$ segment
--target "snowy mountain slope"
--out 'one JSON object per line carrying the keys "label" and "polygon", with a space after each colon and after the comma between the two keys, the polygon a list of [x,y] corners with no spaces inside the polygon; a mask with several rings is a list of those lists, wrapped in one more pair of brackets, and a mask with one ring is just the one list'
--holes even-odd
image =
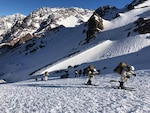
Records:
{"label": "snowy mountain slope", "polygon": [[[8,51],[7,50],[5,54],[1,54],[0,64],[5,64],[0,66],[1,70],[1,79],[5,79],[8,82],[13,82],[28,79],[31,77],[30,74],[38,75],[43,73],[47,70],[49,71],[53,71],[61,69],[67,69],[68,66],[81,65],[79,68],[83,69],[88,65],[92,63],[98,68],[103,71],[104,66],[108,68],[103,72],[107,73],[112,72],[113,68],[121,61],[125,61],[129,63],[134,65],[139,69],[147,69],[150,63],[148,59],[149,57],[149,52],[150,40],[149,41],[150,33],[144,34],[140,34],[137,32],[133,32],[136,27],[133,20],[126,17],[131,13],[130,18],[134,18],[137,19],[141,17],[149,18],[148,12],[150,9],[149,7],[143,7],[138,9],[134,9],[124,13],[122,16],[108,22],[109,21],[104,20],[104,30],[96,35],[96,38],[88,44],[82,45],[82,44],[86,37],[84,30],[86,30],[86,23],[77,26],[72,28],[66,28],[62,26],[49,32],[42,38],[36,38],[29,41],[20,46]],[[143,3],[143,4],[147,4],[147,1]]]}
{"label": "snowy mountain slope", "polygon": [[[55,33],[55,31],[48,35],[47,37],[38,39],[31,41],[32,43],[28,42],[21,46],[20,46],[13,51],[13,50],[3,55],[1,55],[1,63],[6,65],[1,66],[1,68],[5,74],[4,78],[5,77],[8,75],[9,76],[11,76],[11,73],[13,72],[16,77],[15,79],[14,77],[15,81],[17,77],[19,79],[25,79],[20,76],[19,72],[20,70],[20,73],[23,73],[27,75],[26,77],[28,77],[30,73],[38,68],[57,61],[67,56],[68,55],[73,53],[77,51],[72,49],[74,49],[79,46],[80,38],[84,40],[85,34],[81,33],[79,34],[78,33],[76,32],[80,32],[81,28],[79,29],[75,28],[77,29],[70,28],[72,29],[63,28],[59,28],[61,29],[59,32]],[[73,47],[70,47],[74,44],[69,42],[74,40],[74,42],[75,42]],[[41,42],[43,42],[42,45],[46,47],[40,48]],[[76,33],[78,34],[76,34],[72,37],[72,33]],[[34,52],[30,52],[35,49],[38,49]],[[29,45],[33,43],[34,43],[36,43],[32,46]],[[10,71],[12,69],[12,72],[6,70],[9,68]],[[62,46],[64,45],[69,45],[67,46]],[[29,48],[29,50],[25,49],[28,48]],[[9,61],[5,60],[8,59],[9,59]],[[10,78],[11,81],[13,78]],[[75,36],[78,35],[80,36]],[[64,37],[59,37],[62,36]],[[10,56],[11,54],[11,58]],[[50,36],[52,37],[49,37]],[[75,38],[76,37],[78,38]]]}
{"label": "snowy mountain slope", "polygon": [[[144,7],[146,8],[141,7],[143,8],[138,9],[138,11],[135,9],[125,13],[120,17],[113,20],[108,23],[106,21],[104,24],[104,28],[105,28],[102,33],[97,34],[97,39],[93,40],[96,42],[99,42],[99,44],[89,49],[74,56],[70,56],[72,57],[69,59],[64,60],[46,68],[42,69],[38,74],[41,74],[45,72],[43,71],[50,71],[50,73],[53,69],[55,70],[65,68],[67,68],[68,65],[75,65],[83,63],[91,62],[100,60],[99,62],[101,62],[101,60],[106,59],[111,58],[111,64],[114,64],[112,59],[116,59],[115,57],[117,57],[118,58],[119,55],[118,63],[119,63],[119,59],[121,61],[126,61],[132,63],[138,67],[139,63],[137,61],[140,59],[145,60],[144,62],[149,64],[149,62],[147,62],[149,56],[150,56],[148,52],[150,50],[146,49],[149,48],[150,44],[150,39],[149,41],[150,34],[138,35],[139,34],[133,31],[135,28],[135,24],[133,24],[134,21],[140,17],[149,18],[149,15],[145,15],[139,16],[142,14],[149,11],[150,9],[150,7]],[[138,54],[143,52],[140,51],[145,51],[145,54],[141,55]],[[113,70],[113,68],[116,64],[112,66],[111,66],[110,70]],[[127,17],[128,15],[132,15],[132,17],[128,18]],[[106,66],[107,68],[110,64],[110,61]],[[148,67],[145,66],[141,67],[143,68],[143,69]],[[134,57],[134,60],[132,56],[136,56],[137,58]],[[78,59],[83,59],[82,62]],[[130,36],[128,36],[128,34],[130,31]],[[146,2],[142,5],[147,4],[147,2]],[[129,58],[125,57],[128,56]],[[101,65],[101,63],[98,64]],[[134,19],[131,18],[133,17]],[[80,63],[77,62],[79,61]]]}
{"label": "snowy mountain slope", "polygon": [[150,13],[149,11],[149,7],[150,1],[148,1],[150,0],[146,1],[143,3],[137,6],[135,6],[135,8],[129,11],[123,13],[119,13],[120,16],[118,18],[114,19],[110,22],[111,21],[104,21],[108,24],[104,24],[107,26],[105,26],[105,30],[108,30],[124,26],[134,22],[139,18],[141,17],[142,19],[142,17],[145,18],[149,18]]}
{"label": "snowy mountain slope", "polygon": [[[54,113],[116,113],[150,113],[150,101],[149,97],[150,93],[149,85],[150,79],[150,52],[149,54],[150,46],[150,33],[140,34],[134,30],[138,27],[134,22],[139,18],[150,19],[149,15],[150,7],[142,7],[149,4],[150,4],[150,0],[148,0],[136,6],[137,8],[121,14],[121,16],[110,21],[104,19],[104,30],[96,34],[96,38],[92,40],[87,44],[83,44],[86,37],[86,22],[74,27],[68,27],[61,26],[54,29],[49,32],[47,32],[41,37],[32,39],[21,45],[13,48],[6,48],[0,51],[0,78],[0,82],[4,80],[8,83],[0,84],[0,111],[3,113]],[[110,80],[120,80],[120,76],[113,72],[114,67],[122,61],[123,61],[134,66],[137,77],[132,76],[125,84],[125,86],[136,88],[136,91],[113,89],[112,86],[119,86],[118,82],[109,83]],[[95,76],[93,83],[99,86],[87,86],[83,84],[87,82],[88,76],[74,77],[74,71],[75,69],[79,70],[84,68],[91,64],[94,65],[98,71],[100,69],[100,75]],[[35,77],[41,76],[45,71],[49,71],[49,81],[41,81],[41,79],[35,82]],[[62,69],[69,70],[69,78],[65,79],[60,79],[60,76],[64,74],[64,71],[61,71]],[[136,0],[136,4],[140,0]],[[73,67],[77,65],[77,69]],[[67,66],[73,66],[70,68]]]}

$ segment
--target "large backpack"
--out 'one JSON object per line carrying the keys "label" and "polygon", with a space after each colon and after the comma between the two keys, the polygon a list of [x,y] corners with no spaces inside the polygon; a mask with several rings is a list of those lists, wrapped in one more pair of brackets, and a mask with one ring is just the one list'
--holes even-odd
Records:
{"label": "large backpack", "polygon": [[124,67],[126,67],[128,65],[124,62],[120,62],[116,67],[114,70],[114,72],[119,73],[117,74],[121,74]]}
{"label": "large backpack", "polygon": [[88,71],[91,71],[93,73],[95,68],[94,67],[93,65],[89,65],[88,67]]}

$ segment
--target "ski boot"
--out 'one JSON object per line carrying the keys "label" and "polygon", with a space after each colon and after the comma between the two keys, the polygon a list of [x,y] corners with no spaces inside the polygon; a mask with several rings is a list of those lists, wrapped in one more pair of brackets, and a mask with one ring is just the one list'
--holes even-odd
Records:
{"label": "ski boot", "polygon": [[87,85],[92,85],[92,81],[90,80],[88,80]]}
{"label": "ski boot", "polygon": [[120,82],[120,84],[118,88],[119,89],[124,89],[124,82]]}

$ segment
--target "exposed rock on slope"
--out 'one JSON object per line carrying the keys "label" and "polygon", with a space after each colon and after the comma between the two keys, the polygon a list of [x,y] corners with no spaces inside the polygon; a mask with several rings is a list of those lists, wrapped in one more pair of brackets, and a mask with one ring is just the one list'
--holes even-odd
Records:
{"label": "exposed rock on slope", "polygon": [[99,31],[104,29],[103,25],[103,21],[101,17],[95,12],[93,14],[88,21],[88,27],[86,40],[88,44],[89,40],[95,37],[94,35]]}
{"label": "exposed rock on slope", "polygon": [[142,34],[150,33],[150,19],[139,18],[135,23],[137,27],[137,28],[133,30],[136,32],[138,31],[141,35]]}
{"label": "exposed rock on slope", "polygon": [[131,10],[135,8],[134,7],[144,2],[144,1],[148,1],[146,0],[133,0],[133,2],[128,5],[127,4],[127,9]]}

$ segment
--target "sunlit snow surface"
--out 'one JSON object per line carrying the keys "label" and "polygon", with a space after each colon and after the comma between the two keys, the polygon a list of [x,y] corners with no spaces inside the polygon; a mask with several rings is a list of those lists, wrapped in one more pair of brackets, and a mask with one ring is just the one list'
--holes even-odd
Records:
{"label": "sunlit snow surface", "polygon": [[131,91],[111,88],[111,86],[115,86],[119,83],[109,83],[110,80],[115,80],[119,79],[119,75],[115,74],[97,75],[94,79],[94,84],[98,84],[98,86],[92,86],[82,85],[87,81],[87,77],[71,78],[64,79],[54,78],[47,81],[39,81],[31,80],[22,82],[6,84],[0,84],[0,109],[1,113],[132,113],[150,113],[150,98],[149,100],[150,92],[149,84],[150,82],[150,70],[140,70],[135,73],[137,73],[137,77],[132,77],[125,85],[130,87],[134,87],[137,91]]}
{"label": "sunlit snow surface", "polygon": [[[150,63],[150,33],[144,34],[139,34],[133,30],[137,27],[133,22],[139,18],[142,17],[149,19],[150,7],[143,7],[150,3],[150,0],[149,0],[137,6],[134,9],[124,13],[120,13],[120,17],[117,18],[110,21],[104,20],[104,30],[103,30],[96,34],[96,38],[90,41],[90,43],[84,45],[83,43],[87,34],[82,32],[86,29],[85,24],[76,26],[77,19],[72,17],[67,18],[68,23],[63,19],[58,22],[65,24],[67,27],[60,27],[58,31],[54,31],[50,32],[42,38],[36,40],[35,44],[31,50],[39,46],[43,41],[45,47],[36,51],[37,52],[31,53],[24,48],[30,43],[27,42],[12,51],[8,51],[2,54],[0,51],[0,90],[0,113],[150,113]],[[82,69],[91,64],[94,65],[102,74],[95,76],[93,83],[99,86],[87,86],[83,84],[87,82],[88,77],[84,76],[76,78],[73,78],[74,75],[73,70],[69,71],[71,78],[64,79],[60,79],[61,73],[55,74],[55,78],[51,77],[52,73],[57,70],[65,69],[69,66],[79,65],[76,69]],[[119,86],[118,82],[109,83],[110,80],[119,80],[121,77],[112,71],[119,62],[123,61],[135,67],[137,76],[129,79],[125,85],[136,89],[136,91],[131,91],[118,89],[114,89],[110,86]],[[35,81],[34,77],[38,76],[44,73],[46,71],[50,71],[50,76],[48,81]],[[6,80],[7,84],[3,84],[3,80]],[[71,22],[73,24],[67,29]],[[82,17],[86,19],[88,17]]]}

